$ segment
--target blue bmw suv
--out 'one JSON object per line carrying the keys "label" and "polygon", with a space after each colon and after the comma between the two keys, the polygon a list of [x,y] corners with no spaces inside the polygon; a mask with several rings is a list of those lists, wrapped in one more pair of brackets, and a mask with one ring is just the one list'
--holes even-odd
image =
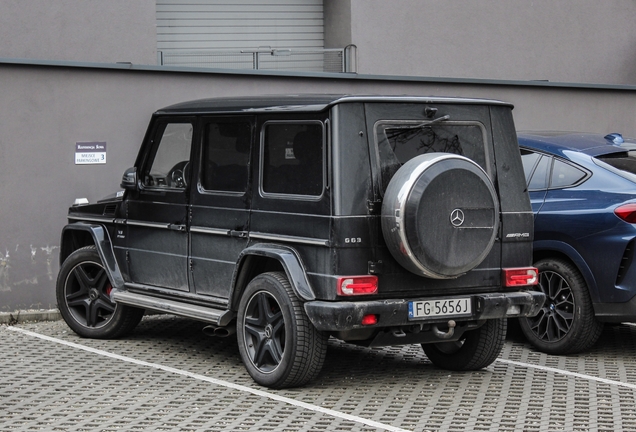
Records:
{"label": "blue bmw suv", "polygon": [[589,348],[599,339],[604,323],[636,321],[636,267],[634,260],[636,241],[636,141],[623,138],[620,134],[601,135],[555,132],[518,133],[518,139],[535,221],[534,262],[540,273],[540,286],[547,298],[541,312],[534,317],[520,318],[521,327],[528,340],[539,350],[553,354],[565,354],[579,352]]}

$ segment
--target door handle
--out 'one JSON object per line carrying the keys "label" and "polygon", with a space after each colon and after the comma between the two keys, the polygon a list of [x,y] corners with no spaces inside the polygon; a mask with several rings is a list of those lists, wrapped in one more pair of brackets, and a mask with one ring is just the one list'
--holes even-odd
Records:
{"label": "door handle", "polygon": [[231,237],[246,238],[248,234],[246,231],[242,231],[230,230],[229,234]]}
{"label": "door handle", "polygon": [[186,227],[185,225],[173,224],[169,224],[168,227],[171,230],[182,232],[184,232],[186,231]]}

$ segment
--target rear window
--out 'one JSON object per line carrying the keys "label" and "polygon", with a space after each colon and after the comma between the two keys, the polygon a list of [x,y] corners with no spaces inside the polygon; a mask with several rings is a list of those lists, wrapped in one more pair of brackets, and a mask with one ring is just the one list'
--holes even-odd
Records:
{"label": "rear window", "polygon": [[474,121],[446,121],[396,120],[380,120],[375,123],[374,128],[375,137],[382,169],[382,186],[384,191],[395,173],[401,166],[409,160],[419,155],[436,152],[442,152],[462,155],[474,161],[488,172],[486,148],[486,130],[482,123]]}
{"label": "rear window", "polygon": [[596,164],[625,178],[636,183],[636,151],[616,153],[600,156],[593,159]]}

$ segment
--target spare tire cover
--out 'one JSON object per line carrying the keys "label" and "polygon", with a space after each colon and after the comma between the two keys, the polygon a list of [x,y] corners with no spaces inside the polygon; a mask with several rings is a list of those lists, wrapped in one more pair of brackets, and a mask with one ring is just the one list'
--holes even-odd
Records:
{"label": "spare tire cover", "polygon": [[438,279],[455,278],[469,271],[481,263],[490,251],[495,241],[499,226],[499,205],[496,192],[492,183],[485,171],[473,161],[463,156],[445,153],[431,153],[415,157],[403,165],[392,178],[385,193],[382,208],[382,229],[385,240],[393,257],[406,269],[416,274]]}

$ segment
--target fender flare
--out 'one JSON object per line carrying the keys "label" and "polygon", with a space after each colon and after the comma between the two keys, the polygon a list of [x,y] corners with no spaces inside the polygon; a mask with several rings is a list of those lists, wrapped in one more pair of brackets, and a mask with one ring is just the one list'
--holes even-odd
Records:
{"label": "fender flare", "polygon": [[106,271],[113,288],[120,289],[124,288],[124,280],[116,260],[108,232],[102,225],[92,224],[81,222],[76,222],[65,226],[62,230],[60,262],[60,267],[68,255],[64,253],[66,247],[65,242],[71,231],[82,231],[87,232],[91,235],[94,244]]}
{"label": "fender flare", "polygon": [[277,260],[282,266],[294,292],[302,301],[312,301],[316,299],[315,294],[307,278],[305,268],[298,254],[293,248],[276,244],[262,243],[257,243],[243,250],[238,258],[233,277],[232,286],[232,291],[230,294],[230,303],[229,307],[233,309],[240,300],[239,294],[250,281],[244,279],[245,275],[250,273],[243,270],[248,258],[256,256],[271,258]]}
{"label": "fender flare", "polygon": [[596,280],[591,270],[583,258],[575,248],[568,244],[560,241],[552,240],[541,240],[533,242],[533,252],[549,252],[553,251],[561,253],[571,260],[580,272],[585,280],[592,298],[593,302],[599,302],[599,297],[598,288]]}

